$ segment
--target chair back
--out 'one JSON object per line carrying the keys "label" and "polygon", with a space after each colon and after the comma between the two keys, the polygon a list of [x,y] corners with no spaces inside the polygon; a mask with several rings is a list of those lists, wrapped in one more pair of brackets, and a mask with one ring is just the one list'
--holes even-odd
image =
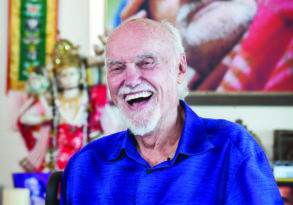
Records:
{"label": "chair back", "polygon": [[62,179],[63,172],[61,171],[56,171],[58,172],[53,172],[49,179],[47,186],[46,193],[45,205],[59,205],[60,203],[60,187]]}

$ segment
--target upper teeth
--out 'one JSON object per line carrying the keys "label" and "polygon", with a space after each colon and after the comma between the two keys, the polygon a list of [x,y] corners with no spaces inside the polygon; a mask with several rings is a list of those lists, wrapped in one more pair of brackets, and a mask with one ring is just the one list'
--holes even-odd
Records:
{"label": "upper teeth", "polygon": [[149,91],[143,91],[138,93],[128,94],[126,95],[125,100],[128,101],[139,98],[145,98],[150,96],[153,94]]}

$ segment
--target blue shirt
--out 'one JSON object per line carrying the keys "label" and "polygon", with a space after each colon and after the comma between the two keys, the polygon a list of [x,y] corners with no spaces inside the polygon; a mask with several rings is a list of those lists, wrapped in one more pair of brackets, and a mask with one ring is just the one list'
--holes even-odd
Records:
{"label": "blue shirt", "polygon": [[182,133],[175,156],[171,159],[152,167],[141,157],[136,148],[136,141],[129,131],[120,132],[97,140],[89,144],[72,157],[64,173],[62,185],[62,202],[67,205],[120,204],[126,205],[130,204],[153,205],[161,204],[165,205],[192,204],[206,205],[213,204],[243,204],[258,205],[283,204],[268,161],[263,151],[246,130],[240,126],[225,120],[206,119],[198,116],[181,100],[180,104],[185,108],[185,118]]}

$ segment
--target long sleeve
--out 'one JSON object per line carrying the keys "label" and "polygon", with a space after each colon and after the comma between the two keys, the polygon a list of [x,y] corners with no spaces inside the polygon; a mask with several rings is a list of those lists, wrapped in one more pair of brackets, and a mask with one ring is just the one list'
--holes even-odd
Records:
{"label": "long sleeve", "polygon": [[250,156],[243,160],[238,169],[233,180],[231,180],[231,186],[228,185],[227,198],[226,204],[240,204],[261,205],[263,204],[268,205],[272,205],[283,204],[277,185],[274,180],[271,168],[267,159],[263,151],[256,154],[251,156]]}

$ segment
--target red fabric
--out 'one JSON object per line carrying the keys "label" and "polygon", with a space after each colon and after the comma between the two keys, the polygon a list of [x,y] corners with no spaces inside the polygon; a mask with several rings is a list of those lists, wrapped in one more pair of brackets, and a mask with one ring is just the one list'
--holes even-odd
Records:
{"label": "red fabric", "polygon": [[83,144],[83,128],[81,127],[74,126],[67,124],[61,124],[58,126],[57,139],[58,153],[56,159],[56,161],[57,169],[62,170],[64,169],[68,161],[73,154],[82,148]]}
{"label": "red fabric", "polygon": [[[242,47],[248,61],[250,65],[253,70],[249,78],[252,83],[248,82],[243,82],[244,88],[256,90],[260,90],[264,89],[264,86],[269,79],[270,75],[273,71],[277,63],[285,53],[286,49],[292,38],[293,33],[292,22],[291,18],[291,26],[286,24],[287,23],[283,16],[279,15],[282,11],[288,9],[289,2],[281,4],[277,4],[273,1],[272,5],[269,7],[265,7],[261,9],[256,18],[249,31],[249,35],[247,39],[242,43]],[[279,13],[274,13],[277,11]]]}
{"label": "red fabric", "polygon": [[278,62],[276,67],[272,73],[268,81],[265,86],[265,90],[268,91],[293,91],[293,40],[292,38],[290,45],[289,45],[287,50],[284,55],[279,62]]}
{"label": "red fabric", "polygon": [[108,102],[107,95],[107,89],[106,85],[102,84],[98,84],[90,88],[89,96],[90,104],[89,123],[89,132],[91,133],[99,131],[101,132],[103,131],[100,122],[101,114],[105,106]]}
{"label": "red fabric", "polygon": [[39,128],[36,126],[26,125],[22,123],[21,122],[19,118],[17,121],[17,126],[20,133],[24,141],[25,145],[28,150],[30,150],[34,147],[36,143],[36,139],[33,135],[33,131]]}
{"label": "red fabric", "polygon": [[[289,0],[272,0],[262,4],[252,24],[249,29],[247,36],[243,39],[240,45],[241,46],[236,56],[229,66],[228,64],[229,69],[220,85],[219,90],[222,91],[247,91],[251,90],[280,91],[293,91],[292,60],[292,55],[290,56],[292,52],[292,46],[289,46],[292,41],[293,33],[293,1]],[[280,78],[280,72],[282,72],[282,76]]]}

